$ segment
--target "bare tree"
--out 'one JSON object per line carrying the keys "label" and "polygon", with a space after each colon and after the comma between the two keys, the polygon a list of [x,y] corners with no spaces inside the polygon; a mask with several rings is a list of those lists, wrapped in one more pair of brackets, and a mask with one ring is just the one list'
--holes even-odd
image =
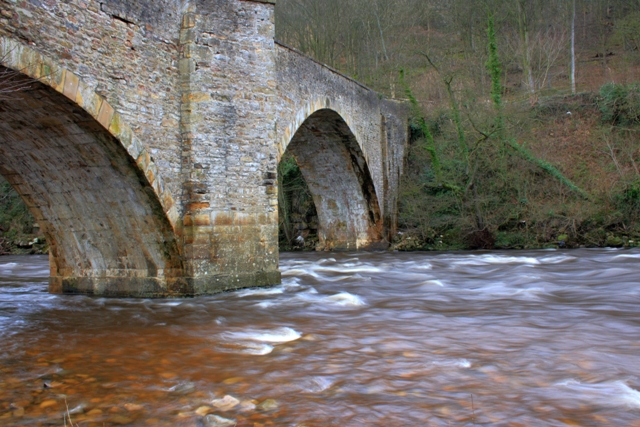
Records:
{"label": "bare tree", "polygon": [[576,12],[576,0],[572,0],[572,5],[571,31],[571,77],[570,75],[571,81],[571,88],[572,94],[576,94],[576,69],[575,46],[575,34]]}
{"label": "bare tree", "polygon": [[4,66],[7,62],[9,56],[11,52],[6,52],[0,53],[0,101],[14,99],[16,98],[18,93],[29,88],[33,82],[33,80],[21,72]]}

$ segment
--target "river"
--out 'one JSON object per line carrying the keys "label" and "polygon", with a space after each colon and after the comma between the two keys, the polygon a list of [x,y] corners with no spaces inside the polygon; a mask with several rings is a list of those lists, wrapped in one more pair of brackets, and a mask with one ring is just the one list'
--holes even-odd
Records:
{"label": "river", "polygon": [[283,285],[268,289],[250,290],[183,300],[133,300],[50,295],[47,290],[48,257],[0,257],[0,426],[63,426],[67,405],[72,421],[83,426],[284,426],[288,427],[363,426],[640,426],[640,250],[537,251],[422,253],[282,253]]}

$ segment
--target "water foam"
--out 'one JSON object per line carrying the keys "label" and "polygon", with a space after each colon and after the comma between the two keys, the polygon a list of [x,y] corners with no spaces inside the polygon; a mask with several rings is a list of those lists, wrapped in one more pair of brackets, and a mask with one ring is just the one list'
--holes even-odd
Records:
{"label": "water foam", "polygon": [[248,289],[236,292],[236,297],[259,296],[263,296],[283,294],[285,292],[285,288],[282,286],[271,288],[264,288]]}
{"label": "water foam", "polygon": [[584,384],[574,379],[570,379],[556,384],[556,386],[568,389],[572,392],[572,396],[579,400],[584,400],[598,404],[605,404],[616,407],[625,407],[633,409],[640,409],[640,392],[630,387],[622,381],[607,382],[598,384]]}
{"label": "water foam", "polygon": [[445,288],[445,286],[442,281],[433,279],[435,280],[428,280],[421,283],[418,285],[434,285]]}
{"label": "water foam", "polygon": [[265,355],[269,354],[273,351],[274,347],[270,345],[266,344],[252,344],[244,344],[244,348],[241,352],[245,354],[256,355]]}
{"label": "water foam", "polygon": [[282,277],[289,277],[293,276],[310,275],[316,277],[317,277],[317,274],[309,270],[302,269],[296,268],[297,269],[292,269],[286,270],[281,273]]}
{"label": "water foam", "polygon": [[575,261],[579,258],[573,256],[563,255],[558,255],[558,256],[542,258],[541,261],[544,264],[559,264],[564,262],[568,262]]}
{"label": "water foam", "polygon": [[362,299],[356,295],[351,294],[347,292],[343,292],[327,297],[323,298],[323,300],[334,304],[340,306],[354,307],[365,306],[366,304],[363,299]]}
{"label": "water foam", "polygon": [[382,268],[371,266],[367,266],[363,265],[359,266],[353,266],[349,267],[345,265],[337,265],[334,267],[319,267],[315,268],[316,271],[330,273],[338,273],[342,274],[347,273],[374,273],[385,272]]}
{"label": "water foam", "polygon": [[0,269],[7,270],[9,270],[17,266],[18,264],[14,262],[10,262],[5,264],[0,264]]}
{"label": "water foam", "polygon": [[322,392],[326,390],[332,386],[334,382],[331,378],[325,377],[315,376],[307,381],[303,382],[302,387],[305,392],[314,393],[318,393]]}
{"label": "water foam", "polygon": [[340,307],[361,307],[367,305],[363,299],[356,295],[345,292],[340,292],[340,293],[328,296],[320,296],[315,288],[311,288],[307,291],[296,294],[295,300],[307,303],[328,305]]}
{"label": "water foam", "polygon": [[455,261],[454,264],[459,265],[480,265],[503,264],[518,264],[539,265],[541,261],[532,257],[517,257],[513,256],[491,255],[481,255],[477,256],[470,256],[468,260],[464,260]]}
{"label": "water foam", "polygon": [[451,367],[466,368],[470,368],[471,366],[471,362],[466,359],[459,359],[457,360],[438,361],[430,362],[434,365],[439,366]]}
{"label": "water foam", "polygon": [[623,259],[636,259],[640,258],[640,254],[623,254],[621,255],[617,255],[613,257],[612,256],[612,260]]}
{"label": "water foam", "polygon": [[255,331],[257,330],[240,332],[227,332],[223,333],[223,337],[227,339],[242,341],[253,341],[269,343],[275,343],[279,344],[294,341],[300,338],[301,334],[289,327],[282,327],[266,331]]}

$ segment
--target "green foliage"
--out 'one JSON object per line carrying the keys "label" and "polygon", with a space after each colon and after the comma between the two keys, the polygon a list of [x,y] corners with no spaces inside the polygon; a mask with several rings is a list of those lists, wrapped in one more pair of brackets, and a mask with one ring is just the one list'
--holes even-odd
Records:
{"label": "green foliage", "polygon": [[536,157],[528,150],[513,139],[506,137],[504,133],[504,120],[502,103],[501,98],[502,93],[501,74],[502,69],[498,54],[493,14],[488,16],[488,27],[487,31],[489,43],[489,59],[487,62],[487,67],[491,77],[492,83],[491,94],[496,110],[496,126],[498,130],[498,137],[511,148],[519,156],[523,159],[534,164],[561,182],[575,192],[581,196],[588,199],[589,197],[587,193],[575,185],[550,163]]}
{"label": "green foliage", "polygon": [[36,226],[34,219],[21,199],[8,182],[0,177],[0,254],[16,252],[18,244],[26,243],[34,239],[33,233]]}
{"label": "green foliage", "polygon": [[536,157],[527,149],[512,139],[508,139],[507,142],[508,146],[512,148],[517,154],[525,160],[534,164],[578,194],[586,199],[590,197],[586,192],[575,185],[567,178],[555,167],[546,161]]}
{"label": "green foliage", "polygon": [[0,226],[6,230],[15,230],[14,233],[20,233],[29,232],[33,225],[33,220],[26,207],[16,192],[12,188],[8,182],[3,180],[0,183]]}
{"label": "green foliage", "polygon": [[510,230],[508,231],[498,231],[495,235],[495,247],[498,249],[522,249],[535,247],[538,245],[525,230],[520,230],[516,231]]}
{"label": "green foliage", "polygon": [[406,95],[410,102],[412,113],[412,126],[419,128],[422,133],[424,143],[424,147],[430,155],[433,169],[435,173],[436,182],[440,182],[441,178],[441,166],[438,157],[433,136],[430,130],[421,108],[417,100],[413,94],[410,87],[406,82],[404,69],[400,69],[400,82],[404,89]]}
{"label": "green foliage", "polygon": [[[302,219],[307,222],[310,218],[316,218],[317,214],[310,191],[299,167],[294,157],[285,153],[278,166],[278,187],[279,209],[279,237],[281,249],[294,249],[294,240],[297,236],[296,224]],[[315,237],[311,235],[311,240]]]}
{"label": "green foliage", "polygon": [[[412,105],[413,115],[421,120],[413,125],[414,133],[425,137],[429,144],[411,144],[401,188],[399,221],[402,227],[412,231],[409,235],[421,241],[422,247],[414,240],[409,245],[406,241],[398,243],[399,247],[440,249],[493,247],[508,248],[521,248],[557,244],[556,234],[545,231],[548,223],[555,230],[565,230],[567,225],[548,209],[544,215],[539,208],[529,201],[545,198],[554,179],[584,200],[589,200],[589,195],[570,180],[548,161],[539,158],[523,144],[518,143],[513,135],[515,127],[506,125],[533,117],[517,104],[503,104],[502,71],[493,19],[490,15],[487,25],[488,49],[487,71],[491,78],[490,105],[469,96],[461,102],[467,117],[463,119],[455,93],[474,93],[454,89],[452,74],[443,74],[427,55],[423,54],[440,77],[448,95],[448,109],[432,110],[429,118],[424,117],[418,102],[401,73],[401,82]],[[438,184],[434,186],[432,178],[435,170],[429,149],[438,146]],[[531,232],[524,228],[528,223],[522,219],[535,213],[536,219],[532,224],[543,229]],[[559,116],[565,118],[566,110]]]}
{"label": "green foliage", "polygon": [[632,51],[636,51],[640,50],[640,11],[635,11],[628,14],[623,18],[617,21],[615,26],[614,39],[619,42],[623,43],[626,48]]}
{"label": "green foliage", "polygon": [[622,125],[627,126],[640,124],[640,85],[636,84],[624,85],[609,83],[601,87],[600,92],[600,96],[598,99],[598,105],[602,114],[602,118],[603,122],[613,125]]}
{"label": "green foliage", "polygon": [[636,222],[640,216],[640,178],[637,178],[623,187],[621,191],[614,194],[613,198],[616,208],[626,217]]}

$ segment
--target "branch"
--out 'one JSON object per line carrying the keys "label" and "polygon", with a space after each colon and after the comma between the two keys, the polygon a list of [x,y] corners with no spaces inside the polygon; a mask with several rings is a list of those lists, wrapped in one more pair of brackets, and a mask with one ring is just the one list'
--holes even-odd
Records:
{"label": "branch", "polygon": [[507,145],[511,148],[523,159],[539,167],[565,185],[570,189],[582,197],[587,200],[591,200],[591,196],[585,191],[575,185],[555,167],[549,163],[536,157],[528,150],[519,144],[514,139],[508,138],[506,140]]}

